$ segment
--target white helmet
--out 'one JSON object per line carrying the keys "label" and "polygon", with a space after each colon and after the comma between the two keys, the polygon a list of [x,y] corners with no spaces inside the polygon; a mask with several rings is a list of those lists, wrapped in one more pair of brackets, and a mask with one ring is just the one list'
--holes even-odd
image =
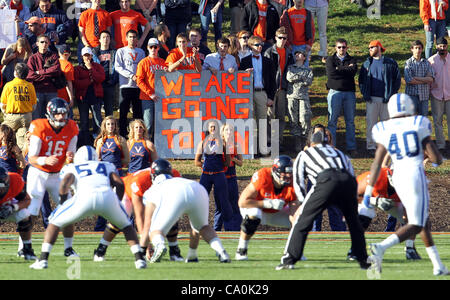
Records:
{"label": "white helmet", "polygon": [[92,146],[86,145],[87,146],[83,146],[78,149],[74,156],[74,163],[76,164],[83,163],[89,161],[97,161],[98,159],[96,151]]}
{"label": "white helmet", "polygon": [[398,93],[391,96],[388,103],[388,107],[389,117],[392,118],[404,116],[413,115],[415,114],[415,107],[413,101],[409,95],[402,93]]}

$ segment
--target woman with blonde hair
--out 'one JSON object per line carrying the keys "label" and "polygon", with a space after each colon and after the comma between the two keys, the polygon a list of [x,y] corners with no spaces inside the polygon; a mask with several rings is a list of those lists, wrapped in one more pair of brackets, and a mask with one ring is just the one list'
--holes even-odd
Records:
{"label": "woman with blonde hair", "polygon": [[26,64],[29,57],[33,54],[29,43],[26,38],[20,36],[15,43],[7,47],[1,60],[1,64],[5,66],[2,68],[3,82],[4,84],[14,79],[14,69],[16,64],[20,62],[24,62]]}
{"label": "woman with blonde hair", "polygon": [[232,217],[231,221],[224,222],[224,227],[225,231],[240,231],[240,227],[242,220],[242,218],[238,204],[239,196],[239,189],[236,174],[236,166],[242,167],[243,163],[243,157],[241,153],[239,145],[235,142],[234,128],[231,124],[226,123],[221,126],[220,131],[221,136],[226,150],[226,154],[230,154],[231,157],[230,162],[225,172],[225,176],[227,180],[228,192],[228,199],[232,209]]}
{"label": "woman with blonde hair", "polygon": [[237,39],[236,35],[232,34],[227,37],[228,38],[230,42],[230,46],[227,53],[235,57],[237,65],[239,66],[240,64],[239,52],[240,46],[238,38]]}
{"label": "woman with blonde hair", "polygon": [[125,138],[119,135],[119,130],[118,121],[112,116],[106,116],[101,125],[100,133],[97,137],[94,142],[99,160],[106,161],[113,163],[116,167],[121,177],[125,175],[121,167],[128,165],[130,159],[129,154],[127,143]]}
{"label": "woman with blonde hair", "polygon": [[127,143],[130,155],[130,160],[128,169],[128,173],[133,173],[140,170],[150,167],[151,163],[157,159],[158,157],[154,144],[150,141],[148,131],[142,119],[136,119],[129,123],[129,132],[128,139]]}

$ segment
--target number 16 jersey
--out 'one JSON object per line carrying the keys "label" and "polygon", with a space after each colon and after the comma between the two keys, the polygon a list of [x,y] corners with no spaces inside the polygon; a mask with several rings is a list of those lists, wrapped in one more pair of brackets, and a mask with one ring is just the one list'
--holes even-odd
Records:
{"label": "number 16 jersey", "polygon": [[417,115],[407,117],[395,118],[377,123],[372,130],[372,134],[374,139],[377,143],[382,145],[386,148],[392,159],[395,169],[398,170],[399,166],[407,170],[422,164],[424,159],[424,150],[421,142],[427,137],[431,135],[431,123],[426,117]]}
{"label": "number 16 jersey", "polygon": [[[52,166],[48,165],[40,166],[42,165],[33,164],[33,166],[43,171],[50,173],[56,173],[60,171],[66,160],[66,152],[70,150],[75,153],[76,147],[76,140],[75,143],[75,149],[69,150],[69,146],[74,137],[78,136],[79,130],[76,122],[72,120],[68,120],[67,124],[58,132],[55,131],[47,119],[35,119],[30,125],[29,130],[31,134],[29,155],[48,156],[56,155],[58,159],[58,163]],[[40,145],[35,145],[34,143],[38,143]],[[37,153],[37,149],[39,149],[39,153]],[[36,149],[35,153],[32,152]],[[39,139],[38,141],[35,137]]]}

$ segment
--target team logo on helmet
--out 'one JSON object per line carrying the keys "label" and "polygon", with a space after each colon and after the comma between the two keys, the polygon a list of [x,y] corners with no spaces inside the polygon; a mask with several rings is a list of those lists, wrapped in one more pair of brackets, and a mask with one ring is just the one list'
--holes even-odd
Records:
{"label": "team logo on helmet", "polygon": [[[67,124],[68,120],[69,106],[67,102],[63,99],[58,97],[50,100],[47,105],[46,110],[46,116],[50,123],[54,126],[58,128],[63,127]],[[65,117],[61,120],[56,120],[55,115],[57,115],[58,114],[63,114],[64,116]]]}

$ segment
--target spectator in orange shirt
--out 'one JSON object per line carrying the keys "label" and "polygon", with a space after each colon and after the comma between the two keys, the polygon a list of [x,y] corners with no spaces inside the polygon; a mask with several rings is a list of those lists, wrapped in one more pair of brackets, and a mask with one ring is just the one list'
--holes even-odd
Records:
{"label": "spectator in orange shirt", "polygon": [[306,51],[307,55],[307,59],[304,64],[305,66],[309,66],[309,58],[312,45],[314,41],[315,27],[311,12],[304,8],[304,0],[294,0],[294,6],[284,11],[280,21],[280,26],[286,27],[288,35],[287,46],[291,48],[291,52],[295,57],[295,51],[302,50]]}
{"label": "spectator in orange shirt", "polygon": [[74,93],[73,89],[74,73],[74,68],[72,64],[71,64],[69,60],[71,54],[70,47],[65,44],[58,47],[59,60],[62,72],[63,72],[66,79],[67,83],[66,87],[58,90],[57,92],[57,96],[65,100],[69,103],[70,110],[69,111],[69,118],[73,120],[73,113],[72,109],[74,102]]}
{"label": "spectator in orange shirt", "polygon": [[137,47],[141,48],[148,34],[151,29],[151,26],[147,19],[140,13],[130,8],[131,6],[130,0],[119,0],[120,10],[117,10],[111,13],[110,14],[114,28],[114,39],[116,44],[116,48],[120,48],[126,46],[128,43],[126,37],[127,32],[132,29],[138,32],[138,25],[145,26],[144,31],[141,36],[137,43]]}
{"label": "spectator in orange shirt", "polygon": [[100,0],[91,0],[92,4],[91,8],[83,12],[80,16],[79,23],[78,23],[80,35],[83,45],[80,46],[95,48],[100,44],[99,40],[101,32],[105,30],[111,31],[112,21],[111,17],[108,12],[100,7]]}
{"label": "spectator in orange shirt", "polygon": [[197,48],[188,47],[188,40],[186,34],[181,33],[177,35],[176,42],[177,48],[172,49],[167,57],[166,62],[168,65],[168,71],[171,72],[175,70],[195,70],[199,73],[202,69],[202,65],[199,57]]}
{"label": "spectator in orange shirt", "polygon": [[154,118],[155,102],[159,100],[155,93],[155,72],[158,70],[162,70],[167,71],[167,63],[157,55],[160,47],[157,38],[151,38],[148,43],[149,56],[140,61],[137,67],[136,78],[137,76],[137,84],[141,91],[139,97],[142,101],[142,109],[144,122],[149,132],[150,138],[153,141]]}

